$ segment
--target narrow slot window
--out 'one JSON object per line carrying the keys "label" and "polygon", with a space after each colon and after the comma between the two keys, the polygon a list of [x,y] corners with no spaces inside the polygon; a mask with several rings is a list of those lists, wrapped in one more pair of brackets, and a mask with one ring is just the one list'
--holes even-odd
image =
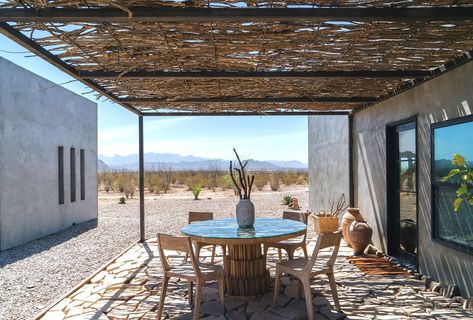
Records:
{"label": "narrow slot window", "polygon": [[81,200],[85,200],[85,154],[84,149],[81,149],[80,152],[80,176]]}
{"label": "narrow slot window", "polygon": [[71,198],[71,202],[75,202],[76,200],[76,169],[75,152],[75,148],[70,148],[70,186]]}
{"label": "narrow slot window", "polygon": [[58,150],[58,199],[59,204],[64,204],[64,147],[59,145]]}

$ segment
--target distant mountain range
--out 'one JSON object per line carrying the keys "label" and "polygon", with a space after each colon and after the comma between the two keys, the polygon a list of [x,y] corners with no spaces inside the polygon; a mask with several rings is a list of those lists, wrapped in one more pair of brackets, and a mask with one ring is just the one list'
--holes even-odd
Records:
{"label": "distant mountain range", "polygon": [[[216,159],[197,157],[191,155],[187,156],[181,156],[177,154],[163,153],[145,153],[145,170],[149,170],[164,165],[172,167],[173,170],[207,170],[210,166],[225,170],[228,168],[230,160]],[[119,170],[134,171],[138,171],[139,154],[133,154],[124,156],[116,155],[111,157],[99,155],[98,164],[98,172],[105,172]],[[282,170],[307,170],[307,164],[295,160],[289,161],[262,161],[250,159],[247,168],[251,170],[269,170],[273,171]]]}

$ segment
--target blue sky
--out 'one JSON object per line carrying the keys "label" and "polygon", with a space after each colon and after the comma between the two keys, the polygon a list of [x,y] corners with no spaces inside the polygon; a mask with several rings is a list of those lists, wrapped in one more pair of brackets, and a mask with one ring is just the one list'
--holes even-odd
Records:
{"label": "blue sky", "polygon": [[[154,117],[144,119],[145,152],[165,152],[213,158],[233,159],[232,147],[235,147],[242,157],[260,160],[297,160],[306,163],[308,158],[307,141],[307,116],[289,116],[253,117]],[[0,56],[68,89],[84,96],[98,103],[98,153],[109,156],[138,153],[138,120],[137,116],[123,108],[103,98],[97,101],[93,93],[89,93],[91,89],[70,77],[2,35],[0,35]]]}

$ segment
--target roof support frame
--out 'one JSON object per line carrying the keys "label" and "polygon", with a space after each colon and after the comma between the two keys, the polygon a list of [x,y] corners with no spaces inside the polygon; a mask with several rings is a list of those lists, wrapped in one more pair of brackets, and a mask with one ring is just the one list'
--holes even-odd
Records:
{"label": "roof support frame", "polygon": [[280,111],[273,111],[269,112],[259,111],[237,112],[236,111],[220,112],[194,112],[188,111],[182,112],[178,111],[172,112],[142,112],[143,117],[165,117],[188,116],[310,116],[333,115],[347,115],[351,114],[351,110],[338,110],[336,111],[292,111],[288,112]]}
{"label": "roof support frame", "polygon": [[337,103],[373,103],[379,100],[375,97],[337,97],[328,96],[324,97],[278,97],[256,98],[236,98],[228,97],[206,98],[194,98],[175,100],[168,100],[161,98],[120,98],[119,101],[123,103],[132,103],[151,104],[160,103],[164,105],[186,104],[209,103],[253,104],[258,103],[290,103],[299,104],[297,103],[310,104]]}
{"label": "roof support frame", "polygon": [[73,22],[108,22],[115,23],[148,22],[152,23],[161,22],[177,23],[182,22],[223,22],[272,21],[291,22],[305,20],[350,21],[371,21],[375,20],[388,21],[461,21],[473,19],[473,7],[431,7],[385,8],[195,8],[162,7],[158,8],[146,7],[130,7],[128,12],[114,8],[49,8],[33,9],[25,8],[0,8],[0,22],[60,22],[64,23]]}
{"label": "roof support frame", "polygon": [[241,79],[270,78],[279,79],[298,78],[302,79],[335,78],[390,78],[399,79],[422,78],[431,76],[434,72],[427,70],[408,70],[404,71],[394,70],[383,70],[379,71],[367,70],[355,70],[351,71],[277,71],[263,72],[265,71],[241,72],[207,71],[199,72],[170,72],[148,71],[133,71],[125,73],[114,71],[79,71],[78,75],[84,79],[163,79]]}

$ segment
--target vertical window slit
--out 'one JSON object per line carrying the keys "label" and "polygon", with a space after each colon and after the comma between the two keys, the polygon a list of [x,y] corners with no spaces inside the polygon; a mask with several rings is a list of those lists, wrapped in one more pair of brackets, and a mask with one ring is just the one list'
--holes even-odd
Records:
{"label": "vertical window slit", "polygon": [[85,200],[85,153],[84,149],[80,149],[80,184],[81,200]]}
{"label": "vertical window slit", "polygon": [[64,147],[59,145],[58,150],[58,192],[59,204],[64,204]]}
{"label": "vertical window slit", "polygon": [[71,202],[75,202],[76,200],[76,169],[75,152],[75,148],[70,148],[70,186],[71,198]]}

